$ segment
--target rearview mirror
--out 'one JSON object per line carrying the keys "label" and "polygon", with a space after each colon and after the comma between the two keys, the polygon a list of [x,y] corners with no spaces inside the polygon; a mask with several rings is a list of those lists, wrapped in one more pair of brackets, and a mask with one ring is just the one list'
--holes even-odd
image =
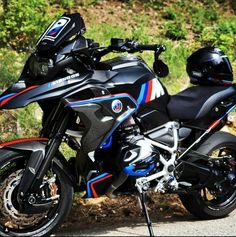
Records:
{"label": "rearview mirror", "polygon": [[169,69],[167,65],[161,60],[157,59],[159,60],[155,60],[153,64],[153,69],[155,73],[156,73],[158,77],[166,77],[169,73]]}

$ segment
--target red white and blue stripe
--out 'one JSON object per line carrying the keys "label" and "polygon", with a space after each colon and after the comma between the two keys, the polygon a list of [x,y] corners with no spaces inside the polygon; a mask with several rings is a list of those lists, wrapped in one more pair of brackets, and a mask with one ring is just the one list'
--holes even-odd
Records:
{"label": "red white and blue stripe", "polygon": [[15,95],[17,93],[12,93],[8,94],[4,96],[0,97],[0,102],[10,97]]}
{"label": "red white and blue stripe", "polygon": [[2,106],[14,98],[28,91],[38,87],[39,86],[33,86],[29,87],[17,93],[11,93],[4,96],[0,97],[0,107]]}
{"label": "red white and blue stripe", "polygon": [[161,84],[158,80],[158,79],[155,78],[143,84],[141,87],[140,93],[138,98],[137,101],[139,105],[142,104],[147,103],[165,94],[164,90]]}
{"label": "red white and blue stripe", "polygon": [[94,187],[95,184],[100,182],[113,176],[113,175],[108,173],[104,173],[92,179],[87,182],[87,198],[96,198],[100,196],[96,193],[96,191]]}
{"label": "red white and blue stripe", "polygon": [[208,129],[211,130],[218,126],[225,117],[234,110],[236,109],[236,105],[233,106],[219,119],[212,123]]}

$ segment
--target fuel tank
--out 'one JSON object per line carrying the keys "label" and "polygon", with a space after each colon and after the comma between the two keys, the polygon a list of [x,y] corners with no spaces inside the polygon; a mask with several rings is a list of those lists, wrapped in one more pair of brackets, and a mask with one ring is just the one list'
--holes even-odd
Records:
{"label": "fuel tank", "polygon": [[143,129],[147,131],[165,123],[169,120],[167,109],[167,105],[170,97],[165,87],[157,77],[154,73],[140,57],[135,56],[131,55],[124,55],[103,62],[100,66],[100,68],[105,68],[114,72],[117,72],[117,74],[105,83],[107,88],[112,94],[123,93],[127,93],[130,95],[138,102],[139,108],[136,115],[142,125]]}
{"label": "fuel tank", "polygon": [[108,90],[113,93],[129,93],[132,97],[136,99],[140,105],[147,103],[155,99],[166,95],[167,93],[165,88],[155,75],[140,57],[135,56],[131,55],[122,55],[124,56],[117,57],[110,60],[104,61],[100,66],[101,69],[105,69],[118,73],[105,83]]}

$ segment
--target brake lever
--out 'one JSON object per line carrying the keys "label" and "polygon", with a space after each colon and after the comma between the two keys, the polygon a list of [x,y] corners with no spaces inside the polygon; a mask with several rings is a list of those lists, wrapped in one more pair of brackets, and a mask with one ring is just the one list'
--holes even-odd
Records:
{"label": "brake lever", "polygon": [[126,39],[126,41],[122,47],[120,48],[123,49],[125,51],[132,53],[137,52],[135,51],[140,51],[136,49],[137,44],[138,46],[138,41],[134,40],[132,40]]}

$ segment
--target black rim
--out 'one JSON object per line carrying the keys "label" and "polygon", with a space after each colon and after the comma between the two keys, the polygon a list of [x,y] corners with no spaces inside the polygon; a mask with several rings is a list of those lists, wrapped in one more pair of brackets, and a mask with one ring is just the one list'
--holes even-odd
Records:
{"label": "black rim", "polygon": [[[203,202],[207,205],[209,209],[213,210],[217,210],[221,209],[221,210],[228,207],[233,203],[235,202],[236,198],[236,188],[229,184],[228,181],[224,181],[226,182],[222,184],[224,190],[220,191],[219,192],[219,188],[217,189],[210,188],[204,187],[206,188],[201,189],[200,194]],[[227,157],[232,160],[233,159],[235,163],[236,161],[236,147],[230,146],[221,147],[213,150],[213,151],[209,153],[210,156],[218,158]],[[235,174],[236,172],[236,166],[233,164],[226,164],[230,167]]]}

